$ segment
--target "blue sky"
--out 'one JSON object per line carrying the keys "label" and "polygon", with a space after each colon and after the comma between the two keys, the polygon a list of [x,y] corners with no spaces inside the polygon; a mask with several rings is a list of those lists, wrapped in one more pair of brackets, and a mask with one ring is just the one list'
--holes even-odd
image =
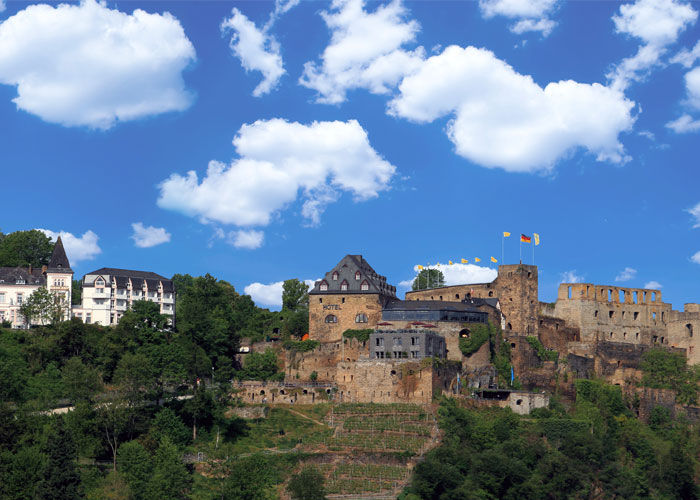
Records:
{"label": "blue sky", "polygon": [[[2,232],[36,228],[63,235],[77,276],[103,266],[151,270],[165,275],[210,273],[248,291],[263,307],[278,303],[281,279],[317,279],[347,253],[361,253],[402,292],[417,266],[467,258],[471,264],[446,269],[448,283],[489,279],[489,256],[501,259],[501,231],[514,235],[505,241],[505,263],[518,262],[518,234],[540,233],[542,244],[536,248],[541,300],[552,301],[562,279],[637,287],[656,282],[674,307],[700,300],[700,175],[697,162],[700,126],[700,3],[666,0],[626,2],[566,2],[554,0],[512,0],[392,2],[337,1],[333,3],[288,0],[237,2],[96,2],[36,4],[10,1],[0,3],[0,165],[3,181]],[[531,263],[532,247],[523,245],[523,262]]]}

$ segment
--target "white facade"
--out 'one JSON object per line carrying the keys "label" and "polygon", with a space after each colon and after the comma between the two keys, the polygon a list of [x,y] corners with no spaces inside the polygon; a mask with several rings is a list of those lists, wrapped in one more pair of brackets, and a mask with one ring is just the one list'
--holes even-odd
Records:
{"label": "white facade", "polygon": [[37,290],[42,287],[47,287],[49,291],[58,295],[65,309],[64,319],[70,318],[71,290],[73,273],[69,269],[58,272],[48,272],[45,267],[40,270],[28,268],[2,268],[0,283],[0,322],[8,321],[13,328],[22,328],[28,326],[25,319],[19,311],[22,304]]}
{"label": "white facade", "polygon": [[175,301],[174,289],[172,281],[154,273],[107,268],[103,268],[85,275],[83,281],[82,302],[81,307],[73,307],[72,316],[82,319],[86,323],[93,323],[107,326],[117,324],[126,310],[130,308],[136,300],[146,300],[157,303],[160,309],[160,313],[169,316],[171,324],[174,323]]}

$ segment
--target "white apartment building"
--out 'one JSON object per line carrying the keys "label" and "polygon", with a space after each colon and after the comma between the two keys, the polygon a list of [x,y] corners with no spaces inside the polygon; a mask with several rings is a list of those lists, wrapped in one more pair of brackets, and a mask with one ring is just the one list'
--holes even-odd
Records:
{"label": "white apartment building", "polygon": [[130,308],[135,301],[146,300],[158,303],[160,307],[160,313],[169,316],[171,324],[174,324],[175,302],[174,286],[172,280],[152,272],[119,269],[113,268],[102,268],[85,275],[83,279],[82,296],[82,303],[80,307],[73,307],[72,312],[73,316],[81,319],[86,323],[93,323],[107,326],[117,324],[126,310]]}
{"label": "white apartment building", "polygon": [[55,293],[60,297],[61,303],[65,305],[64,319],[68,319],[70,315],[72,282],[73,274],[61,240],[60,235],[57,240],[48,266],[44,266],[40,269],[13,267],[0,267],[0,322],[9,322],[13,328],[22,328],[28,326],[25,319],[19,311],[21,305],[37,290],[41,287],[45,287],[50,291]]}

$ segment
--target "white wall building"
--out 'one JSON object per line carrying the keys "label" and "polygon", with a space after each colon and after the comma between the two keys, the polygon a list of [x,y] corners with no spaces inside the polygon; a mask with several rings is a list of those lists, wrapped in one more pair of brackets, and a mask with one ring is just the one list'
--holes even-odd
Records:
{"label": "white wall building", "polygon": [[0,267],[0,321],[8,321],[14,329],[28,326],[25,319],[19,312],[20,306],[37,290],[41,287],[46,287],[49,291],[57,294],[65,308],[64,319],[68,319],[70,315],[71,295],[73,272],[71,268],[59,235],[54,248],[53,253],[48,266],[44,266],[40,269],[13,267]]}
{"label": "white wall building", "polygon": [[117,324],[126,310],[130,308],[135,301],[146,300],[159,303],[160,313],[170,317],[171,324],[174,324],[175,302],[174,286],[172,281],[162,276],[152,272],[107,268],[102,268],[85,275],[83,279],[82,298],[82,306],[71,309],[73,316],[81,319],[86,323],[93,323],[107,326]]}

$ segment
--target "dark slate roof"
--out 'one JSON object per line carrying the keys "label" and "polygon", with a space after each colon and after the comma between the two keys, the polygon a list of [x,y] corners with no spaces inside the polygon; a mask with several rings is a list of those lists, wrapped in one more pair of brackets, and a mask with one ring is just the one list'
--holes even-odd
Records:
{"label": "dark slate roof", "polygon": [[16,267],[0,267],[0,283],[5,284],[15,284],[19,280],[23,281],[28,285],[46,285],[46,278],[41,269],[32,269],[31,274],[28,268]]}
{"label": "dark slate roof", "polygon": [[[324,279],[316,282],[309,294],[335,294],[339,293],[348,294],[379,294],[394,297],[396,296],[396,288],[386,283],[386,277],[378,274],[367,262],[361,255],[346,255],[334,268],[325,274]],[[320,285],[324,280],[328,285],[328,289],[324,291],[320,290]],[[366,281],[368,285],[368,290],[361,290],[362,283]],[[347,281],[347,290],[341,290],[341,284]],[[360,274],[360,279],[358,280],[354,277],[359,270]],[[336,280],[332,279],[336,271],[338,275]]]}
{"label": "dark slate roof", "polygon": [[62,241],[59,235],[55,244],[52,255],[48,265],[48,269],[51,273],[51,271],[72,272],[65,250],[63,246]]}
{"label": "dark slate roof", "polygon": [[156,273],[144,271],[130,270],[114,268],[109,268],[105,267],[85,274],[92,275],[101,275],[122,276],[132,278],[138,277],[139,278],[144,278],[160,280],[167,280],[167,278]]}
{"label": "dark slate roof", "polygon": [[[162,282],[164,291],[174,291],[174,286],[172,281],[156,273],[144,271],[129,270],[104,267],[86,274],[90,275],[98,275],[107,276],[116,281],[117,288],[126,288],[130,279],[133,289],[140,290],[143,286],[145,280],[150,290],[157,290],[160,282]],[[84,286],[94,286],[94,284],[84,282]]]}

